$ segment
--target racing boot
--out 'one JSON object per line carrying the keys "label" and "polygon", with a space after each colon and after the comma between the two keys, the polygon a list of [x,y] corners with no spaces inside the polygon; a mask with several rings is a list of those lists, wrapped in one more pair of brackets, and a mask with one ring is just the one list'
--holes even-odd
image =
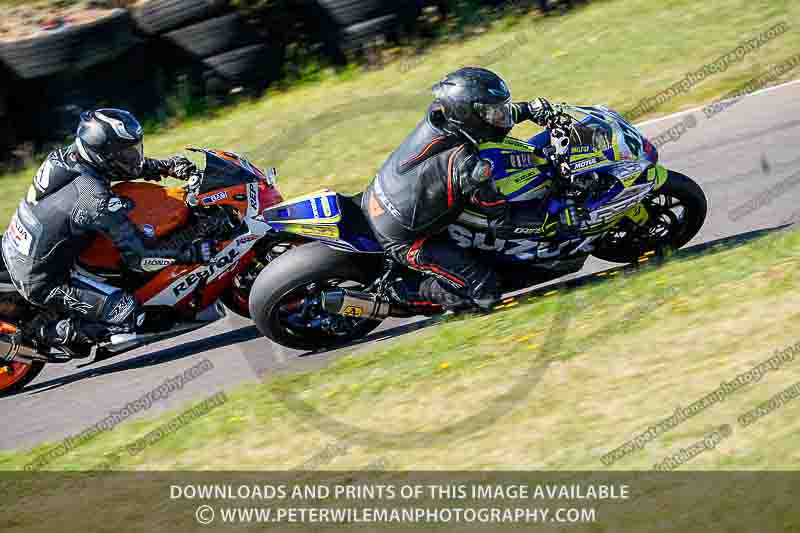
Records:
{"label": "racing boot", "polygon": [[433,276],[424,278],[420,284],[418,293],[423,303],[434,306],[440,310],[442,309],[456,313],[461,312],[486,312],[491,311],[499,300],[499,295],[491,294],[483,294],[482,291],[472,289],[476,296],[470,297],[465,296],[445,287],[442,281]]}
{"label": "racing boot", "polygon": [[48,321],[41,325],[37,330],[37,340],[43,347],[59,349],[65,352],[73,358],[85,358],[91,356],[91,342],[80,330],[79,326],[73,318],[67,318],[56,321]]}
{"label": "racing boot", "polygon": [[37,329],[37,339],[43,347],[59,349],[65,352],[74,358],[85,358],[90,356],[94,345],[114,334],[134,333],[138,330],[144,320],[144,314],[141,314],[134,327],[134,323],[115,325],[83,321],[72,318],[46,322]]}
{"label": "racing boot", "polygon": [[393,310],[404,309],[413,315],[419,315],[430,316],[441,313],[443,309],[442,305],[436,303],[424,295],[421,287],[431,278],[415,279],[409,279],[399,278],[387,287],[387,295]]}

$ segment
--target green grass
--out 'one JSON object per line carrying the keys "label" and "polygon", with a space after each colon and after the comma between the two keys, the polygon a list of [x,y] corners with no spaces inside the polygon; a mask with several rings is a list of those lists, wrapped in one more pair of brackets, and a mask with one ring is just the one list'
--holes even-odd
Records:
{"label": "green grass", "polygon": [[[387,347],[343,359],[321,372],[283,377],[233,392],[228,403],[134,458],[114,451],[167,419],[129,422],[50,465],[55,470],[82,470],[106,463],[123,469],[290,468],[302,464],[336,439],[348,439],[348,450],[322,467],[351,468],[386,459],[391,468],[601,468],[598,458],[670,412],[678,399],[698,398],[748,365],[767,358],[772,349],[794,342],[788,323],[798,316],[798,303],[789,291],[796,284],[798,235],[786,235],[694,260],[671,263],[663,269],[522,305],[491,316],[455,319],[405,337]],[[464,64],[485,64],[506,75],[518,99],[539,95],[580,103],[605,103],[624,111],[779,21],[797,22],[798,5],[779,1],[675,2],[666,5],[640,0],[593,2],[569,16],[498,21],[481,37],[440,46],[426,56],[376,72],[335,75],[232,108],[212,118],[193,119],[147,138],[148,153],[163,157],[193,143],[244,152],[264,166],[281,161],[280,186],[287,196],[324,185],[352,193],[364,186],[381,162],[418,120],[429,98],[424,90],[447,71]],[[696,468],[789,468],[796,464],[791,437],[791,407],[759,423],[759,431],[737,430],[732,455],[708,452],[691,463]],[[678,444],[696,441],[715,422],[765,398],[800,374],[793,368],[771,376],[771,387],[752,387],[708,414],[690,421],[642,451],[613,465],[619,468],[648,468]],[[667,112],[720,96],[798,49],[800,34],[792,26],[789,32],[657,111]],[[0,215],[8,217],[35,169],[3,176]],[[29,452],[0,454],[0,468],[19,468],[47,446]],[[498,53],[512,40],[526,43],[515,53]],[[349,425],[372,429],[366,436]]]}
{"label": "green grass", "polygon": [[[490,315],[454,318],[394,340],[379,348],[346,356],[320,371],[273,377],[258,385],[245,385],[228,393],[226,403],[133,457],[124,447],[173,418],[175,413],[121,425],[48,465],[47,470],[89,470],[105,465],[124,470],[254,470],[298,468],[309,460],[320,469],[359,469],[375,463],[402,470],[523,469],[606,470],[600,457],[672,414],[677,406],[686,406],[798,340],[794,325],[800,316],[800,299],[795,295],[800,277],[800,232],[775,234],[740,246],[716,249],[699,256],[680,259],[633,274],[603,276],[605,281],[567,292],[545,295]],[[791,403],[748,427],[738,427],[737,417],[800,379],[799,357],[726,398],[610,466],[612,470],[647,469],[679,449],[697,441],[714,428],[727,423],[735,429],[732,436],[692,461],[688,469],[795,469],[797,464],[796,437],[800,432],[799,403]],[[17,470],[53,445],[47,444],[30,451],[0,454],[0,469]],[[321,461],[326,445],[345,449]]]}
{"label": "green grass", "polygon": [[[798,467],[799,402],[790,403],[746,428],[736,418],[800,379],[800,359],[784,365],[674,428],[607,468],[600,457],[667,417],[797,341],[800,232],[778,234],[740,246],[723,248],[631,275],[603,276],[586,288],[542,296],[491,315],[452,318],[365,352],[352,353],[315,372],[280,376],[228,392],[226,403],[137,455],[128,455],[126,446],[172,419],[178,412],[123,424],[48,465],[53,471],[81,471],[105,467],[121,470],[254,470],[291,469],[310,464],[319,469],[360,469],[377,464],[394,470],[509,469],[644,470],[727,423],[734,434],[681,468],[685,470],[791,470]],[[383,71],[334,76],[228,110],[216,118],[191,120],[147,139],[151,155],[167,155],[190,143],[246,152],[264,166],[281,159],[281,186],[288,195],[325,185],[351,192],[360,189],[420,116],[427,97],[423,90],[444,73],[520,36],[528,42],[518,54],[507,54],[490,65],[508,77],[518,98],[542,95],[558,100],[606,104],[625,110],[777,21],[797,22],[798,3],[729,1],[661,3],[617,0],[593,3],[569,17],[500,22],[482,36],[460,44],[442,45],[401,74],[399,62]],[[100,494],[82,477],[63,481],[47,476],[24,480],[8,476],[0,491],[8,495],[2,524],[8,531],[50,531],[53,526],[41,516],[68,516],[73,529],[118,531],[187,530],[196,502],[171,502],[155,480],[108,478]],[[635,518],[626,504],[604,512],[592,531],[645,530],[694,517],[679,505],[737,494],[711,511],[717,531],[742,531],[740,493],[692,480],[697,495],[660,491],[656,502],[638,502]],[[676,110],[726,93],[769,65],[795,52],[800,42],[795,29],[727,71],[664,106],[658,113]],[[4,176],[0,215],[7,218],[34,171]],[[756,495],[786,525],[797,513],[775,487],[765,486]],[[54,445],[46,442],[32,450],[0,453],[1,470],[17,470]],[[316,136],[285,139],[300,123],[306,133],[325,126]],[[380,97],[390,109],[373,113],[371,97]]]}
{"label": "green grass", "polygon": [[[176,127],[148,136],[145,147],[150,156],[164,157],[183,150],[186,145],[212,146],[246,154],[263,167],[278,164],[281,175],[280,186],[287,196],[326,186],[350,193],[363,189],[385,158],[420,119],[431,97],[428,88],[448,71],[471,63],[493,68],[507,78],[517,100],[543,96],[554,100],[581,103],[605,103],[622,111],[633,108],[641,98],[657,94],[689,73],[780,21],[789,22],[790,31],[729,68],[726,72],[709,78],[687,94],[670,101],[654,113],[666,113],[725,94],[771,65],[796,52],[800,44],[800,31],[791,24],[799,20],[800,5],[782,0],[733,0],[654,2],[646,0],[591,1],[587,6],[565,16],[542,17],[536,10],[525,16],[498,20],[480,36],[435,46],[427,55],[399,60],[380,71],[360,72],[350,68],[340,75],[329,73],[320,77],[319,83],[305,84],[221,111],[217,116],[188,119]],[[0,199],[0,220],[8,220],[36,170],[34,164],[22,171],[0,177],[4,193]],[[519,136],[536,132],[531,126],[521,125],[516,132]]]}

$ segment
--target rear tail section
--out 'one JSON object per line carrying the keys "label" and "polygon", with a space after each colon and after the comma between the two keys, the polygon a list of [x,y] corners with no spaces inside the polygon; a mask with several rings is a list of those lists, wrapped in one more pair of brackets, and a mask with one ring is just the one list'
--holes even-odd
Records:
{"label": "rear tail section", "polygon": [[340,195],[333,191],[326,189],[286,201],[265,210],[262,215],[264,219],[274,230],[298,235],[311,240],[319,240],[334,248],[350,252],[383,252],[365,221],[362,213],[354,198]]}

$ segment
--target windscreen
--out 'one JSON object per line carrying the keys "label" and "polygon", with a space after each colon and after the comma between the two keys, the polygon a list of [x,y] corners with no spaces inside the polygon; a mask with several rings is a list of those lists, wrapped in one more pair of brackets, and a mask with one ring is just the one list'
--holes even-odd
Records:
{"label": "windscreen", "polygon": [[[209,191],[257,181],[259,180],[259,176],[238,163],[210,151],[206,151],[206,165],[203,178],[199,188],[201,194]],[[235,159],[232,155],[230,159]]]}
{"label": "windscreen", "polygon": [[603,151],[612,147],[613,129],[608,122],[598,117],[571,106],[564,106],[563,111],[575,120],[570,132],[570,141],[572,145],[589,145],[594,146],[596,150]]}

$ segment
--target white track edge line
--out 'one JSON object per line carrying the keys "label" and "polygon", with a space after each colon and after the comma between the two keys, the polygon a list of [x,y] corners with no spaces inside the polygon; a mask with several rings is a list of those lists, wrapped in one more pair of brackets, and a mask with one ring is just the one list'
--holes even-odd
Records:
{"label": "white track edge line", "polygon": [[[635,124],[635,126],[639,127],[660,122],[672,118],[697,111],[702,109],[709,105],[708,103],[689,109],[680,111]],[[770,92],[800,83],[800,79],[796,79],[777,85],[769,87],[750,93],[746,94],[738,98],[746,98]],[[713,102],[715,103],[721,103],[737,99],[735,98],[730,98]]]}

